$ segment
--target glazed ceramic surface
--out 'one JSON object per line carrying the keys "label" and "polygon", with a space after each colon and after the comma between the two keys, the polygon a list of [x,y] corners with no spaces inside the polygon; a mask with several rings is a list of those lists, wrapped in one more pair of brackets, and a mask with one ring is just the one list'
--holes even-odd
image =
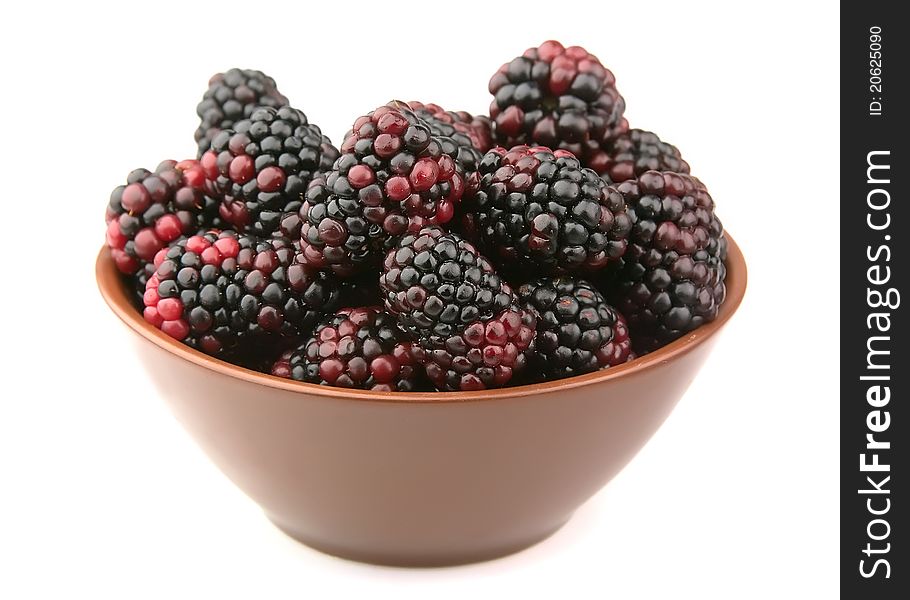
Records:
{"label": "glazed ceramic surface", "polygon": [[477,392],[433,393],[382,393],[327,387],[281,379],[222,362],[180,344],[144,321],[105,248],[99,253],[96,266],[98,286],[111,309],[132,331],[138,357],[178,419],[219,468],[262,507],[268,517],[287,534],[308,545],[337,556],[375,563],[415,566],[450,565],[493,558],[517,551],[546,538],[566,522],[577,508],[619,472],[658,429],[692,381],[716,341],[716,335],[740,305],[746,286],[746,265],[738,246],[730,239],[726,299],[717,319],[663,348],[627,364],[591,374],[536,385]]}

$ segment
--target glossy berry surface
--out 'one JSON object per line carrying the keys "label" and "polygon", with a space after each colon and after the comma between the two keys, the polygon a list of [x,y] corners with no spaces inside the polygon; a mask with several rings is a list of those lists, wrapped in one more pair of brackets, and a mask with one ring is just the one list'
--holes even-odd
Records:
{"label": "glossy berry surface", "polygon": [[306,194],[306,200],[293,224],[281,229],[290,236],[299,225],[304,261],[315,268],[332,270],[344,276],[378,266],[383,253],[402,235],[428,225],[441,225],[451,220],[464,191],[464,168],[458,161],[465,151],[477,154],[451,138],[433,133],[433,128],[402,103],[393,102],[357,119],[341,147],[342,154],[328,174],[313,181]]}
{"label": "glossy berry surface", "polygon": [[502,265],[523,265],[539,274],[566,271],[595,271],[620,258],[625,252],[632,221],[621,195],[593,171],[582,167],[576,157],[564,150],[553,151],[544,147],[516,146],[510,150],[495,148],[485,155],[481,164],[479,185],[464,201],[465,218],[471,221],[466,227],[477,239],[481,249],[495,262]]}
{"label": "glossy berry surface", "polygon": [[617,183],[636,178],[648,170],[665,171],[688,174],[690,170],[688,163],[682,159],[680,151],[674,146],[663,141],[654,133],[639,129],[632,129],[612,140],[608,145],[606,153],[602,155],[602,159],[588,166]]}
{"label": "glossy berry surface", "polygon": [[651,351],[714,319],[725,297],[725,264],[727,244],[722,225],[714,211],[714,202],[704,185],[697,179],[688,175],[668,172],[646,171],[638,179],[620,183],[617,188],[636,217],[636,223],[630,236],[630,244],[610,297],[628,320],[636,350],[641,353]]}
{"label": "glossy berry surface", "polygon": [[120,185],[112,191],[105,216],[107,226],[106,240],[118,269],[123,273],[143,277],[146,265],[151,263],[158,251],[181,237],[214,225],[217,217],[217,203],[205,195],[203,188],[204,178],[201,166],[198,161],[190,160],[179,162],[170,160],[161,162],[153,173],[145,169],[136,169],[129,174],[126,185]]}
{"label": "glossy berry surface", "polygon": [[208,151],[212,140],[221,130],[232,129],[237,122],[250,116],[254,109],[261,106],[277,108],[289,105],[288,99],[278,91],[275,80],[260,71],[233,68],[225,72],[216,74],[210,79],[208,88],[196,109],[200,122],[194,136],[198,146],[198,158]]}
{"label": "glossy berry surface", "polygon": [[477,251],[473,245],[454,233],[448,233],[437,227],[428,227],[417,233],[404,236],[397,247],[389,252],[384,261],[380,284],[385,296],[385,308],[397,316],[402,327],[414,340],[414,356],[424,365],[429,378],[439,390],[474,390],[505,386],[526,365],[526,353],[533,341],[535,319],[533,314],[523,309],[511,288],[495,271],[491,263]]}
{"label": "glossy berry surface", "polygon": [[296,260],[296,250],[289,240],[280,238],[260,239],[248,234],[225,231],[192,236],[160,251],[155,258],[156,272],[149,278],[144,297],[144,318],[172,337],[209,354],[221,355],[238,347],[268,338],[293,338],[307,333],[317,320],[337,306],[338,290],[337,283],[325,274],[311,271]]}
{"label": "glossy berry surface", "polygon": [[518,144],[539,145],[569,150],[586,164],[597,163],[604,152],[604,144],[629,128],[623,115],[625,107],[624,101],[617,91],[613,74],[601,64],[597,57],[578,46],[565,47],[557,41],[549,41],[536,48],[530,48],[522,55],[503,65],[489,81],[489,91],[494,97],[490,110],[495,141],[502,146],[510,147]]}
{"label": "glossy berry surface", "polygon": [[430,125],[434,134],[452,138],[461,146],[468,146],[478,151],[482,155],[494,146],[492,136],[491,123],[488,117],[476,115],[476,116],[464,111],[447,111],[435,103],[423,103],[415,101],[407,102],[409,108]]}
{"label": "glossy berry surface", "polygon": [[419,371],[411,351],[411,345],[405,334],[398,326],[396,318],[379,307],[343,308],[322,320],[308,340],[296,349],[281,356],[272,369],[272,374],[304,382],[348,388],[354,388],[378,391],[413,391],[416,387]]}
{"label": "glossy berry surface", "polygon": [[628,328],[623,316],[607,303],[602,294],[590,282],[566,276],[541,278],[521,286],[517,292],[524,308],[535,313],[537,320],[534,350],[530,354],[528,371],[530,376],[542,380],[553,380],[591,372],[626,362],[633,357]]}
{"label": "glossy berry surface", "polygon": [[261,107],[253,111],[249,117],[234,124],[233,128],[222,130],[212,140],[211,149],[203,155],[201,162],[206,179],[206,191],[221,202],[219,215],[239,231],[247,231],[263,237],[277,231],[283,212],[297,210],[301,205],[308,185],[316,175],[329,169],[339,153],[317,126],[308,123],[305,113],[290,107],[273,108]]}

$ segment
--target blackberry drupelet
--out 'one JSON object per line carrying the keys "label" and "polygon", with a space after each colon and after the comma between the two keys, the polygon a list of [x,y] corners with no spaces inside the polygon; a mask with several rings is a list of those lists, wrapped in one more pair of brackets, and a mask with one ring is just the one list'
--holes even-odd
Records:
{"label": "blackberry drupelet", "polygon": [[588,281],[565,276],[541,278],[521,286],[517,292],[524,308],[535,313],[537,317],[534,351],[530,353],[528,373],[541,380],[551,380],[587,373],[626,362],[632,358],[628,328],[623,316],[607,304],[602,294]]}
{"label": "blackberry drupelet", "polygon": [[610,298],[628,320],[635,349],[640,353],[650,352],[715,318],[719,307],[725,299],[725,264],[727,243],[720,220],[715,216],[714,203],[703,183],[690,175],[667,172],[647,171],[636,180],[629,180],[616,186],[637,220],[630,235],[630,245]]}
{"label": "blackberry drupelet", "polygon": [[510,150],[495,148],[485,155],[481,164],[479,185],[465,197],[463,210],[468,220],[465,229],[474,233],[482,250],[499,265],[534,269],[538,274],[582,270],[595,271],[620,258],[625,253],[632,221],[621,195],[592,170],[581,167],[579,162],[569,151],[539,147],[517,146]]}
{"label": "blackberry drupelet", "polygon": [[489,81],[489,92],[495,96],[490,108],[495,142],[507,147],[520,144],[539,145],[571,151],[587,165],[599,164],[604,153],[604,144],[629,128],[623,113],[626,105],[616,89],[614,75],[594,56],[579,46],[565,48],[557,41],[547,41],[538,48],[529,48],[524,54],[503,65]]}
{"label": "blackberry drupelet", "polygon": [[222,355],[235,349],[243,342],[244,346],[274,338],[292,338],[307,333],[319,318],[337,307],[338,284],[326,274],[312,271],[296,261],[296,250],[289,240],[276,237],[263,240],[251,235],[225,231],[192,236],[160,251],[155,259],[156,271],[149,279],[144,297],[145,319],[172,337],[209,354]]}
{"label": "blackberry drupelet", "polygon": [[221,201],[220,212],[222,218],[240,231],[248,231],[260,236],[266,236],[276,231],[283,213],[300,209],[308,184],[317,174],[330,169],[339,152],[317,126],[309,124],[305,113],[290,107],[273,108],[261,107],[253,111],[249,118],[236,122],[233,128],[221,131],[212,139],[211,149],[204,154],[201,160],[206,179],[206,192]]}
{"label": "blackberry drupelet", "polygon": [[289,379],[291,378],[290,367],[290,359],[296,350],[292,348],[284,351],[278,358],[270,368],[269,374],[279,377]]}
{"label": "blackberry drupelet", "polygon": [[272,374],[305,382],[331,386],[379,391],[415,391],[419,373],[410,343],[398,325],[395,317],[376,306],[371,307],[343,308],[320,322],[312,336],[295,350],[282,355],[273,367]]}
{"label": "blackberry drupelet", "polygon": [[254,109],[260,106],[278,108],[289,104],[288,99],[279,92],[273,79],[260,71],[232,68],[226,72],[214,75],[209,81],[209,87],[195,111],[201,120],[194,137],[198,145],[198,158],[209,150],[212,139],[223,129],[231,129],[239,121],[250,116]]}
{"label": "blackberry drupelet", "polygon": [[526,353],[533,341],[535,316],[522,308],[509,285],[496,274],[491,263],[476,250],[473,245],[454,233],[447,233],[438,227],[428,227],[415,234],[406,234],[395,249],[389,251],[384,261],[380,285],[385,294],[385,307],[392,313],[397,315],[400,325],[415,341],[413,351],[415,358],[424,365],[429,378],[439,390],[474,390],[505,386],[526,365]]}
{"label": "blackberry drupelet", "polygon": [[[426,104],[415,101],[407,102],[410,109],[429,124],[434,134],[453,138],[463,146],[466,137],[470,145],[482,155],[494,146],[492,138],[491,123],[488,117],[473,115],[464,111],[447,111],[438,105],[431,103]],[[466,165],[466,170],[470,170]]]}
{"label": "blackberry drupelet", "polygon": [[136,169],[128,175],[126,185],[120,185],[112,191],[105,215],[107,225],[106,240],[118,269],[123,273],[142,278],[147,264],[152,262],[157,252],[182,236],[195,233],[201,228],[212,226],[217,218],[217,202],[203,194],[204,177],[199,162],[194,160],[176,161],[168,160],[159,164],[154,173],[144,169]]}
{"label": "blackberry drupelet", "polygon": [[[466,150],[451,138],[434,134],[431,126],[400,102],[393,102],[357,119],[341,147],[342,154],[329,174],[313,181],[306,194],[306,200],[299,212],[301,245],[305,262],[316,268],[332,270],[345,277],[378,265],[384,252],[395,244],[396,239],[408,231],[417,231],[425,225],[444,224],[451,219],[464,191],[464,167],[458,163],[459,154]],[[286,215],[291,223],[295,217]]]}
{"label": "blackberry drupelet", "polygon": [[680,151],[674,146],[663,141],[654,133],[639,129],[631,129],[610,142],[601,162],[589,165],[592,169],[606,176],[615,183],[637,178],[647,170],[667,171],[688,174],[690,170],[688,163],[682,159]]}

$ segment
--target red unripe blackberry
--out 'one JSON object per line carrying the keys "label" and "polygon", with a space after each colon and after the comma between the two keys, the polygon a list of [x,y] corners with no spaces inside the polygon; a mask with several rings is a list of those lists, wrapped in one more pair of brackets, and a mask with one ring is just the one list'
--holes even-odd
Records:
{"label": "red unripe blackberry", "polygon": [[198,144],[198,158],[208,151],[212,140],[221,130],[232,129],[237,122],[250,116],[254,109],[260,106],[278,108],[289,104],[288,99],[279,92],[274,79],[259,71],[233,68],[223,73],[218,73],[209,80],[209,86],[196,110],[201,121],[195,133],[195,139]]}
{"label": "red unripe blackberry", "polygon": [[144,318],[169,335],[208,354],[222,355],[244,344],[277,338],[291,339],[307,333],[321,316],[334,310],[338,299],[338,285],[329,275],[310,270],[296,260],[296,250],[289,240],[277,237],[261,239],[251,235],[225,231],[192,236],[160,251],[155,259],[156,271],[149,279],[144,297]]}
{"label": "red unripe blackberry", "polygon": [[439,390],[474,390],[505,386],[526,365],[526,353],[533,342],[535,316],[523,309],[508,284],[497,275],[490,262],[477,251],[474,246],[454,233],[447,233],[438,227],[428,227],[415,234],[406,234],[395,249],[389,251],[384,261],[380,285],[385,294],[385,308],[396,315],[402,327],[414,340],[413,352],[416,359],[424,365],[429,378]]}
{"label": "red unripe blackberry", "polygon": [[459,163],[459,156],[476,152],[450,138],[433,133],[433,128],[401,102],[392,102],[356,120],[341,147],[342,154],[326,177],[315,179],[308,190],[296,224],[300,229],[302,253],[306,263],[318,269],[329,269],[346,276],[378,264],[385,250],[394,245],[396,239],[408,231],[418,231],[422,226],[443,224],[451,220],[464,191],[465,166]]}
{"label": "red unripe blackberry", "polygon": [[517,146],[509,150],[498,147],[485,154],[479,170],[480,179],[476,191],[465,197],[463,211],[470,222],[467,229],[475,234],[481,249],[499,265],[524,268],[540,273],[583,270],[596,271],[617,260],[625,253],[632,222],[621,195],[592,170],[581,167],[577,158],[565,150],[552,151],[544,147]]}
{"label": "red unripe blackberry", "polygon": [[674,146],[663,141],[654,133],[639,129],[632,129],[609,142],[606,153],[599,156],[597,160],[587,163],[589,167],[616,183],[636,178],[648,170],[665,171],[688,174],[690,170],[688,163],[682,159],[680,151]]}
{"label": "red unripe blackberry", "polygon": [[607,304],[602,294],[590,282],[566,276],[540,278],[521,286],[517,292],[524,308],[535,313],[537,320],[534,350],[530,353],[528,373],[535,379],[552,380],[591,372],[626,362],[633,357],[626,320],[614,308]]}
{"label": "red unripe blackberry", "polygon": [[206,191],[221,201],[220,216],[240,231],[249,231],[261,237],[277,231],[283,212],[299,210],[309,182],[319,173],[328,170],[338,155],[338,151],[316,125],[309,124],[305,113],[290,107],[272,108],[259,106],[248,118],[235,123],[232,129],[224,129],[213,138],[210,150],[205,153],[201,160],[206,179]]}
{"label": "red unripe blackberry", "polygon": [[621,182],[617,188],[636,217],[636,222],[630,235],[630,244],[610,297],[617,307],[627,317],[636,351],[643,353],[651,351],[714,319],[725,297],[725,264],[727,244],[722,225],[714,211],[714,202],[702,182],[688,175],[668,172],[646,171],[638,179]]}
{"label": "red unripe blackberry", "polygon": [[341,309],[321,321],[307,341],[294,350],[283,354],[271,369],[274,375],[316,384],[381,391],[414,391],[419,375],[418,365],[412,355],[410,343],[398,325],[395,317],[376,306]]}
{"label": "red unripe blackberry", "polygon": [[598,164],[606,142],[629,129],[623,114],[625,105],[615,86],[615,77],[595,56],[578,46],[566,48],[556,41],[548,41],[537,48],[529,48],[524,54],[503,65],[489,81],[489,92],[495,96],[490,108],[495,142],[507,147],[522,144],[547,146],[571,151],[586,164]]}
{"label": "red unripe blackberry", "polygon": [[205,195],[203,190],[204,177],[200,163],[195,160],[176,161],[168,160],[159,164],[154,173],[144,169],[136,169],[129,174],[126,185],[120,185],[112,191],[105,215],[107,225],[106,240],[116,265],[122,273],[139,276],[146,266],[152,262],[157,252],[181,237],[213,225],[217,215],[217,202]]}

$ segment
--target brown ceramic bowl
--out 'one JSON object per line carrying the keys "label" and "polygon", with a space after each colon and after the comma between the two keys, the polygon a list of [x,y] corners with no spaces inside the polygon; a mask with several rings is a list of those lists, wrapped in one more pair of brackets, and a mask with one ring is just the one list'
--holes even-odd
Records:
{"label": "brown ceramic bowl", "polygon": [[259,505],[280,529],[301,542],[336,556],[374,563],[417,566],[446,565],[484,560],[515,552],[548,537],[570,518],[575,510],[620,471],[658,429],[691,382],[716,341],[718,333],[740,305],[746,286],[746,266],[738,246],[730,239],[726,300],[717,319],[658,351],[627,364],[591,374],[535,385],[467,393],[379,393],[299,383],[251,371],[210,357],[178,343],[143,320],[106,249],[99,253],[96,266],[97,283],[109,307],[134,332],[135,347],[155,384],[179,420],[219,468]]}

